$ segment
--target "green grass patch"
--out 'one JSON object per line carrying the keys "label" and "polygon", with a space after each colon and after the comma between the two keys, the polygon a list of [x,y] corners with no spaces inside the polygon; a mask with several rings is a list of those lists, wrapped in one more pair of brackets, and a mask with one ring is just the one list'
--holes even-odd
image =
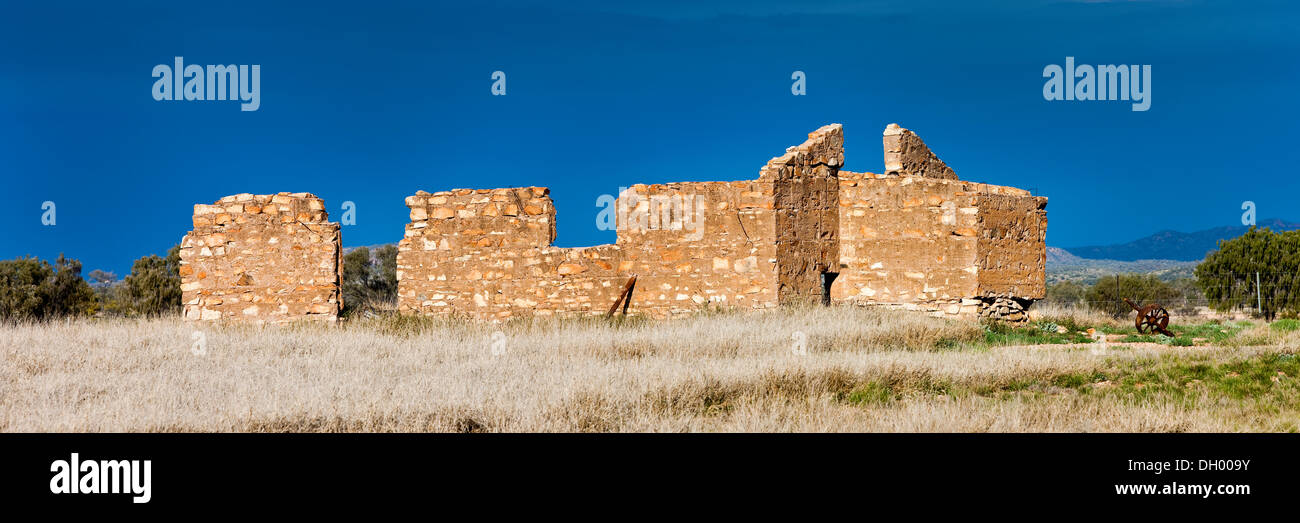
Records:
{"label": "green grass patch", "polygon": [[1096,329],[1099,331],[1108,334],[1125,334],[1134,332],[1134,329],[1130,326],[1118,326],[1104,325]]}
{"label": "green grass patch", "polygon": [[1092,341],[1085,332],[1072,331],[1065,333],[1058,332],[1057,324],[1049,322],[1038,322],[1025,326],[1015,326],[1002,322],[988,322],[983,324],[985,332],[983,343],[993,346],[1022,345],[1087,343]]}
{"label": "green grass patch", "polygon": [[873,405],[881,405],[889,403],[899,398],[899,395],[890,387],[877,381],[872,381],[857,386],[842,397],[841,401],[854,405],[864,406]]}
{"label": "green grass patch", "polygon": [[1224,398],[1240,401],[1251,400],[1289,409],[1300,409],[1300,388],[1295,377],[1300,373],[1300,360],[1289,354],[1268,354],[1220,363],[1163,358],[1149,363],[1144,367],[1136,367],[1122,377],[1115,393],[1130,394],[1139,400],[1156,396],[1197,401],[1204,397],[1212,401]]}
{"label": "green grass patch", "polygon": [[1212,343],[1223,342],[1234,338],[1243,330],[1252,325],[1246,321],[1244,326],[1239,323],[1231,323],[1225,324],[1218,321],[1210,321],[1205,323],[1185,325],[1180,324],[1171,325],[1169,329],[1179,337],[1196,338],[1206,338]]}
{"label": "green grass patch", "polygon": [[1273,322],[1270,326],[1272,329],[1283,332],[1291,332],[1300,329],[1300,320],[1294,319],[1283,319]]}
{"label": "green grass patch", "polygon": [[[1126,403],[1171,402],[1189,408],[1205,402],[1212,406],[1222,406],[1225,401],[1236,402],[1256,416],[1300,411],[1300,355],[1275,353],[1225,361],[1212,361],[1196,357],[1170,355],[1109,364],[1107,368],[1085,372],[1065,373],[1036,378],[1019,378],[1004,382],[955,385],[946,381],[927,378],[916,381],[890,383],[874,381],[861,384],[838,398],[841,402],[863,406],[884,405],[911,395],[944,395],[956,397],[971,395],[996,399],[1005,399],[1016,396],[1074,392],[1093,395],[1111,395]],[[1268,430],[1286,429],[1279,425]]]}
{"label": "green grass patch", "polygon": [[846,393],[836,396],[839,401],[855,405],[883,405],[897,400],[909,395],[942,396],[964,396],[973,392],[963,387],[958,387],[945,379],[936,379],[926,376],[918,380],[879,381],[875,380],[859,384]]}

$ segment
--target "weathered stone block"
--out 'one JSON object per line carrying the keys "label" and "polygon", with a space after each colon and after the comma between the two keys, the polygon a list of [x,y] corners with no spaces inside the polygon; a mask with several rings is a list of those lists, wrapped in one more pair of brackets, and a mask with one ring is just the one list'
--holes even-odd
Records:
{"label": "weathered stone block", "polygon": [[[341,236],[338,224],[328,222],[322,200],[308,193],[281,193],[274,195],[245,194],[223,197],[215,205],[195,205],[194,229],[183,238],[180,251],[184,316],[186,320],[248,322],[282,322],[303,319],[335,321],[343,304],[339,286],[341,278]],[[207,220],[205,216],[218,216],[217,220]]]}

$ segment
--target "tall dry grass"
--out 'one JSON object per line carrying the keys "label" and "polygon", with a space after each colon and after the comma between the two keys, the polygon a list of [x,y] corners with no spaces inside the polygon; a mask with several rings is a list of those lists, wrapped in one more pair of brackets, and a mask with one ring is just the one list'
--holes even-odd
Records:
{"label": "tall dry grass", "polygon": [[[1296,412],[1281,409],[1280,418],[1260,420],[1248,406],[1155,397],[1134,399],[1050,385],[1065,377],[1084,376],[1171,357],[1225,361],[1294,350],[1281,346],[1234,349],[1144,347],[1094,355],[1084,346],[988,347],[980,344],[985,332],[977,325],[899,311],[834,307],[745,314],[706,314],[666,323],[632,320],[611,323],[597,318],[519,320],[498,325],[397,316],[357,319],[342,326],[197,326],[172,318],[149,320],[88,320],[40,325],[0,326],[0,431],[1061,431],[1172,431],[1285,430]],[[196,331],[205,340],[204,355],[195,355]],[[795,350],[803,339],[806,356]]]}

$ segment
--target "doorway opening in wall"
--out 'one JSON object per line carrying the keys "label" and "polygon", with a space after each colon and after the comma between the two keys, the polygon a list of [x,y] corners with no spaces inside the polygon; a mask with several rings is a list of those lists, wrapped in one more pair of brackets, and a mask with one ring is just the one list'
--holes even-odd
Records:
{"label": "doorway opening in wall", "polygon": [[831,287],[833,282],[840,273],[834,272],[827,272],[823,271],[821,274],[821,288],[822,292],[821,297],[821,301],[822,305],[827,306],[831,304]]}

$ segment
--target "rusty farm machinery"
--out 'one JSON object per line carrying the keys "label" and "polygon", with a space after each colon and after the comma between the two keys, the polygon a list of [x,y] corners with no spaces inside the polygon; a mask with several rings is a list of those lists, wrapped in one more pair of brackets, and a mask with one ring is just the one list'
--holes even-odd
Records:
{"label": "rusty farm machinery", "polygon": [[1123,298],[1123,301],[1136,311],[1135,326],[1139,333],[1145,334],[1154,332],[1171,337],[1175,336],[1167,329],[1170,319],[1170,315],[1166,309],[1160,305],[1155,303],[1145,305],[1140,307],[1136,304],[1127,298]]}

